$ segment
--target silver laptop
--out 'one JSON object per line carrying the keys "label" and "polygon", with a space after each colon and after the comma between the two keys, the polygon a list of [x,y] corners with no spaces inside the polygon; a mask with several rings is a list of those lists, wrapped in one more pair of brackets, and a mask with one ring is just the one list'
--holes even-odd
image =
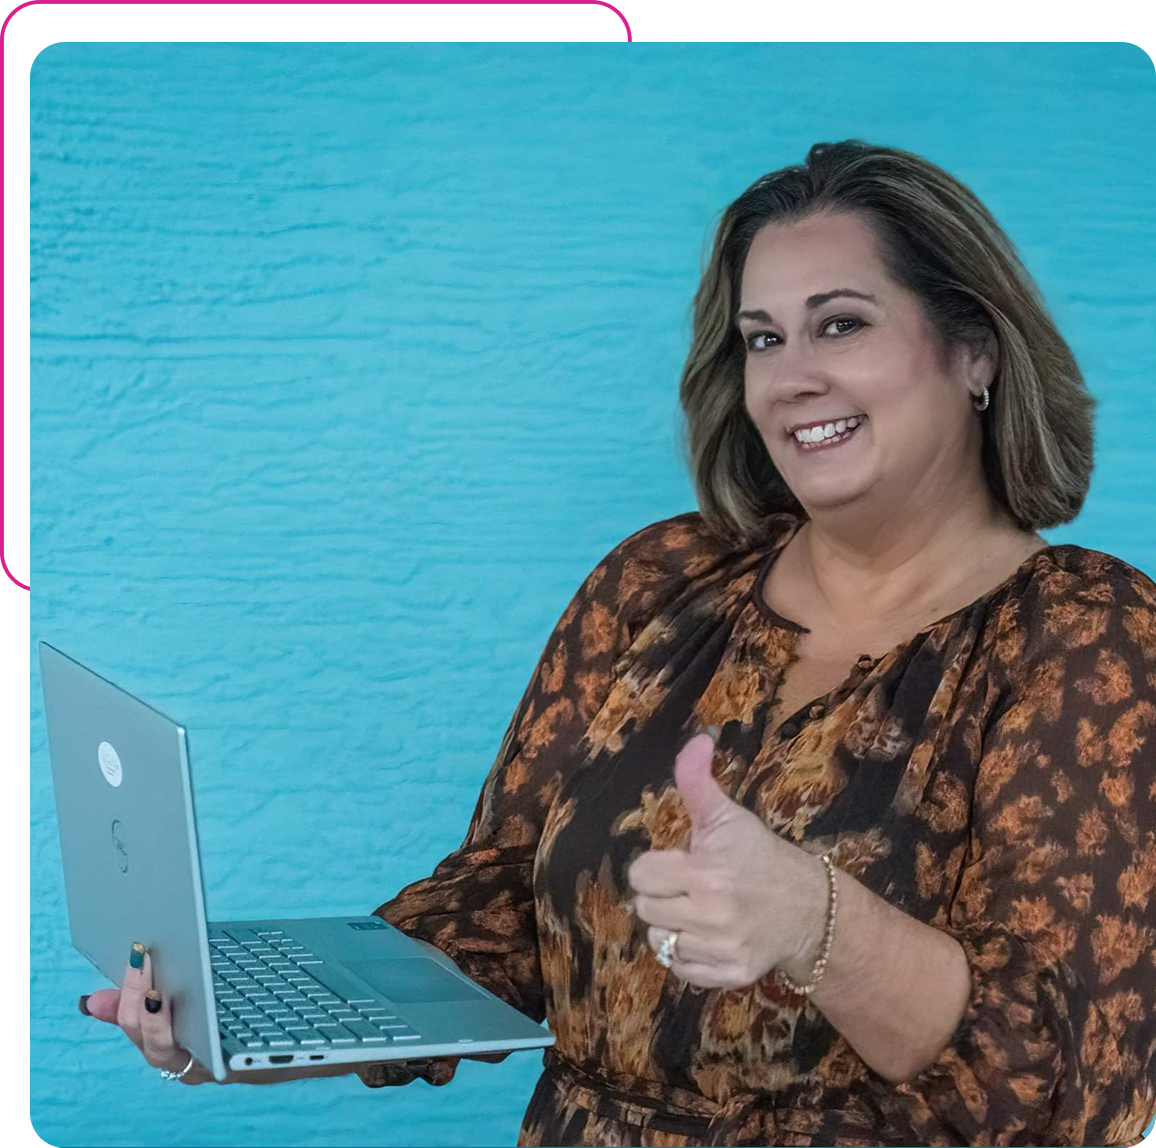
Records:
{"label": "silver laptop", "polygon": [[555,1043],[551,1033],[465,976],[451,960],[373,916],[210,922],[206,918],[185,729],[42,640],[39,657],[72,944],[112,981],[120,986],[131,944],[138,940],[150,950],[155,986],[172,1000],[175,1039],[222,1081],[228,1072],[297,1067],[313,1063],[354,1063],[539,1048]]}

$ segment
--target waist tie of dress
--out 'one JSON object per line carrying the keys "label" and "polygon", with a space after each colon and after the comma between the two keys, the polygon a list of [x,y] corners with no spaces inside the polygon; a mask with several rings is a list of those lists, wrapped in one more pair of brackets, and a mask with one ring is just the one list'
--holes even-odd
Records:
{"label": "waist tie of dress", "polygon": [[609,1072],[599,1067],[575,1064],[550,1047],[543,1052],[546,1074],[568,1103],[636,1127],[676,1134],[708,1145],[763,1146],[774,1144],[781,1130],[810,1136],[820,1131],[824,1112],[782,1104],[782,1097],[767,1091],[742,1090],[719,1103],[699,1093],[635,1075]]}

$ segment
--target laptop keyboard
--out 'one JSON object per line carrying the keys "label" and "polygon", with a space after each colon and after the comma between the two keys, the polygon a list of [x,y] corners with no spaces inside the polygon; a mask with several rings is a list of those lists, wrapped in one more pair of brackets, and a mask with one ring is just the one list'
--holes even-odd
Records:
{"label": "laptop keyboard", "polygon": [[218,1017],[223,1037],[231,1037],[249,1049],[289,1049],[420,1042],[420,1035],[377,999],[372,999],[338,968],[329,966],[282,930],[256,931],[209,927],[209,944]]}

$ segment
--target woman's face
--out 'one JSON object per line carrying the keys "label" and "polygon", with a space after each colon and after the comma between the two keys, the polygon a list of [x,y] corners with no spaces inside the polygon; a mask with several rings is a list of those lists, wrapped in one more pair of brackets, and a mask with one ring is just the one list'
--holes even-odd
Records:
{"label": "woman's face", "polygon": [[[744,388],[746,409],[780,474],[808,513],[857,503],[862,509],[918,505],[927,513],[983,480],[978,456],[982,431],[967,384],[979,395],[992,370],[959,355],[947,370],[939,360],[938,343],[917,298],[888,277],[878,257],[873,235],[857,215],[843,213],[818,215],[791,225],[769,224],[756,233],[745,262],[736,322],[746,345]],[[836,423],[853,415],[866,419],[825,445],[800,443],[791,431],[801,425]]]}

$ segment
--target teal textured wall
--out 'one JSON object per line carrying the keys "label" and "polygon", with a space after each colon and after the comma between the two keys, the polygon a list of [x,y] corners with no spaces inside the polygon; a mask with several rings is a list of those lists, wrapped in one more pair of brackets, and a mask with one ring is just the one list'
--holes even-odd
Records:
{"label": "teal textured wall", "polygon": [[[459,842],[504,729],[552,626],[587,572],[618,541],[643,525],[695,507],[677,448],[677,387],[703,245],[717,212],[762,172],[802,159],[810,143],[854,136],[923,153],[970,184],[1004,225],[1040,284],[1100,403],[1095,479],[1081,518],[1046,537],[1107,550],[1155,574],[1156,234],[1153,61],[1130,44],[717,45],[57,44],[40,54],[31,73],[32,637],[54,643],[189,727],[210,916],[360,914],[419,876]],[[351,1077],[267,1087],[184,1088],[163,1084],[118,1031],[79,1016],[75,998],[103,983],[69,944],[38,677],[32,666],[32,1120],[42,1137],[57,1145],[512,1145],[541,1060],[523,1053],[498,1066],[465,1064],[450,1087],[368,1091]]]}

